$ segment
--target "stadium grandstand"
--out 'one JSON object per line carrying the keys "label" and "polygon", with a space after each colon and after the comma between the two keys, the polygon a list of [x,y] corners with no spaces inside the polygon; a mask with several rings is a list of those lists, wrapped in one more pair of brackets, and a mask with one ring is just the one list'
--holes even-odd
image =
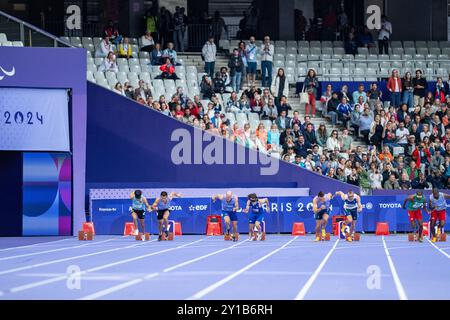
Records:
{"label": "stadium grandstand", "polygon": [[[403,16],[420,17],[419,1],[247,0],[223,1],[216,0],[102,1],[0,1],[0,203],[9,203],[0,209],[0,262],[0,300],[31,299],[167,299],[286,299],[449,299],[448,248],[443,246],[450,184],[450,32],[447,0],[423,4],[429,15],[414,27]],[[365,282],[375,264],[384,285],[381,290]],[[154,271],[145,267],[133,276],[124,267],[139,266],[142,260],[156,266]],[[255,293],[252,282],[262,274],[269,290]],[[73,273],[84,287],[72,291],[66,281]],[[265,241],[257,250],[250,242]],[[422,275],[419,281],[410,270]],[[421,254],[411,253],[420,246]],[[229,260],[229,269],[221,268]]]}

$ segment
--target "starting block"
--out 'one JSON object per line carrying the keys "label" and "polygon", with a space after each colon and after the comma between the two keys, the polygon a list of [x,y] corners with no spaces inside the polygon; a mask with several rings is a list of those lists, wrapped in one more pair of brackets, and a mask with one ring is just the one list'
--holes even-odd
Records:
{"label": "starting block", "polygon": [[[224,236],[224,240],[227,241],[232,241],[233,239],[231,235],[232,234],[225,234]],[[239,233],[235,233],[234,235],[235,241],[238,241],[239,239]]]}
{"label": "starting block", "polygon": [[[258,239],[258,234],[257,232],[253,232],[253,236],[252,237],[253,241],[257,241]],[[260,241],[265,241],[265,239],[266,233],[264,232],[262,232],[261,239]]]}
{"label": "starting block", "polygon": [[303,222],[295,222],[293,225],[292,231],[292,235],[295,236],[304,236],[306,232],[305,231],[305,227]]}
{"label": "starting block", "polygon": [[168,240],[170,241],[174,240],[174,234],[173,232],[169,232],[169,234],[167,238],[164,231],[162,234],[162,240],[164,241]]}
{"label": "starting block", "polygon": [[78,234],[78,240],[83,241],[92,241],[94,237],[94,234],[91,232],[79,231]]}
{"label": "starting block", "polygon": [[389,230],[388,223],[384,222],[378,222],[376,226],[376,235],[384,235],[388,236],[389,234]]}
{"label": "starting block", "polygon": [[321,233],[317,234],[316,233],[316,237],[318,236],[320,237],[320,241],[330,241],[331,237],[330,233],[326,233],[325,236],[326,237],[322,237]]}
{"label": "starting block", "polygon": [[222,234],[221,231],[221,227],[219,223],[220,222],[208,222],[207,225],[207,233],[206,231],[207,236],[217,236]]}
{"label": "starting block", "polygon": [[145,233],[143,236],[143,234],[139,232],[138,235],[135,236],[135,240],[140,241],[142,241],[144,239],[145,241],[149,241],[150,239],[150,235],[149,233]]}
{"label": "starting block", "polygon": [[[262,221],[261,224],[261,230],[262,232],[261,241],[264,241],[266,236],[265,221]],[[256,241],[257,241],[258,234],[257,232],[258,230],[256,226],[255,226],[253,230],[253,240]]]}
{"label": "starting block", "polygon": [[123,235],[126,236],[131,236],[135,235],[136,231],[136,230],[135,226],[133,222],[126,222],[124,227],[124,231]]}
{"label": "starting block", "polygon": [[93,222],[84,222],[82,228],[83,231],[87,233],[90,232],[94,235],[95,235],[95,231]]}
{"label": "starting block", "polygon": [[415,242],[413,241],[418,241],[418,238],[416,234],[412,233],[408,233],[408,241]]}

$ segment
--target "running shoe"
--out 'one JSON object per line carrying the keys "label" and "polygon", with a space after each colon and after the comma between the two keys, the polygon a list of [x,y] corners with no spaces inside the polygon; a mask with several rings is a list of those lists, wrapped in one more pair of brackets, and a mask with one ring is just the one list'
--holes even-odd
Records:
{"label": "running shoe", "polygon": [[258,233],[257,240],[260,241],[261,241],[262,237],[262,233]]}
{"label": "running shoe", "polygon": [[432,240],[431,240],[433,243],[437,241],[437,237],[432,237]]}
{"label": "running shoe", "polygon": [[322,229],[322,238],[325,238],[326,234],[326,233],[325,229]]}
{"label": "running shoe", "polygon": [[320,236],[316,236],[315,241],[315,242],[319,242],[321,240]]}
{"label": "running shoe", "polygon": [[158,241],[162,241],[162,236],[161,233],[158,237]]}

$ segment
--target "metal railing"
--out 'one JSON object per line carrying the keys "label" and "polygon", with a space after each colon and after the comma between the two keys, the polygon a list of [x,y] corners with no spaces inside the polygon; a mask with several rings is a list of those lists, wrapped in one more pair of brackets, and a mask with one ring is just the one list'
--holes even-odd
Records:
{"label": "metal railing", "polygon": [[10,15],[0,10],[0,33],[5,33],[10,41],[21,41],[24,46],[47,47],[74,47],[69,43],[65,42],[53,35],[26,22]]}

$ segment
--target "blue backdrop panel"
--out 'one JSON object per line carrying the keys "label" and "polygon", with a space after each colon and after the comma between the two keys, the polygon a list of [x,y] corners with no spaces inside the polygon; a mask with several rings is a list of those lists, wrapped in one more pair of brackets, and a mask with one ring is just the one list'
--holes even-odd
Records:
{"label": "blue backdrop panel", "polygon": [[[363,211],[357,223],[357,231],[375,232],[377,222],[388,222],[390,230],[399,232],[410,231],[409,223],[406,211],[401,208],[405,196],[362,196]],[[314,232],[315,221],[312,209],[312,197],[270,197],[270,212],[265,214],[266,228],[267,233],[291,233],[293,222],[303,222],[307,232]],[[206,217],[211,214],[220,214],[220,201],[214,203],[208,198],[182,198],[173,200],[172,205],[170,219],[181,222],[183,233],[194,234],[204,234],[206,230]],[[130,199],[104,200],[92,200],[92,214],[97,234],[122,234],[125,222],[132,221],[130,213]],[[248,215],[242,212],[238,212],[238,226],[239,232],[248,232]],[[155,213],[147,213],[146,219],[147,229],[154,233],[158,232]],[[342,201],[339,197],[332,200],[332,215],[342,215]],[[239,198],[240,209],[245,206],[246,198]],[[424,214],[424,222],[429,220],[428,215]],[[327,228],[331,232],[331,220]],[[155,199],[149,199],[150,203]]]}

